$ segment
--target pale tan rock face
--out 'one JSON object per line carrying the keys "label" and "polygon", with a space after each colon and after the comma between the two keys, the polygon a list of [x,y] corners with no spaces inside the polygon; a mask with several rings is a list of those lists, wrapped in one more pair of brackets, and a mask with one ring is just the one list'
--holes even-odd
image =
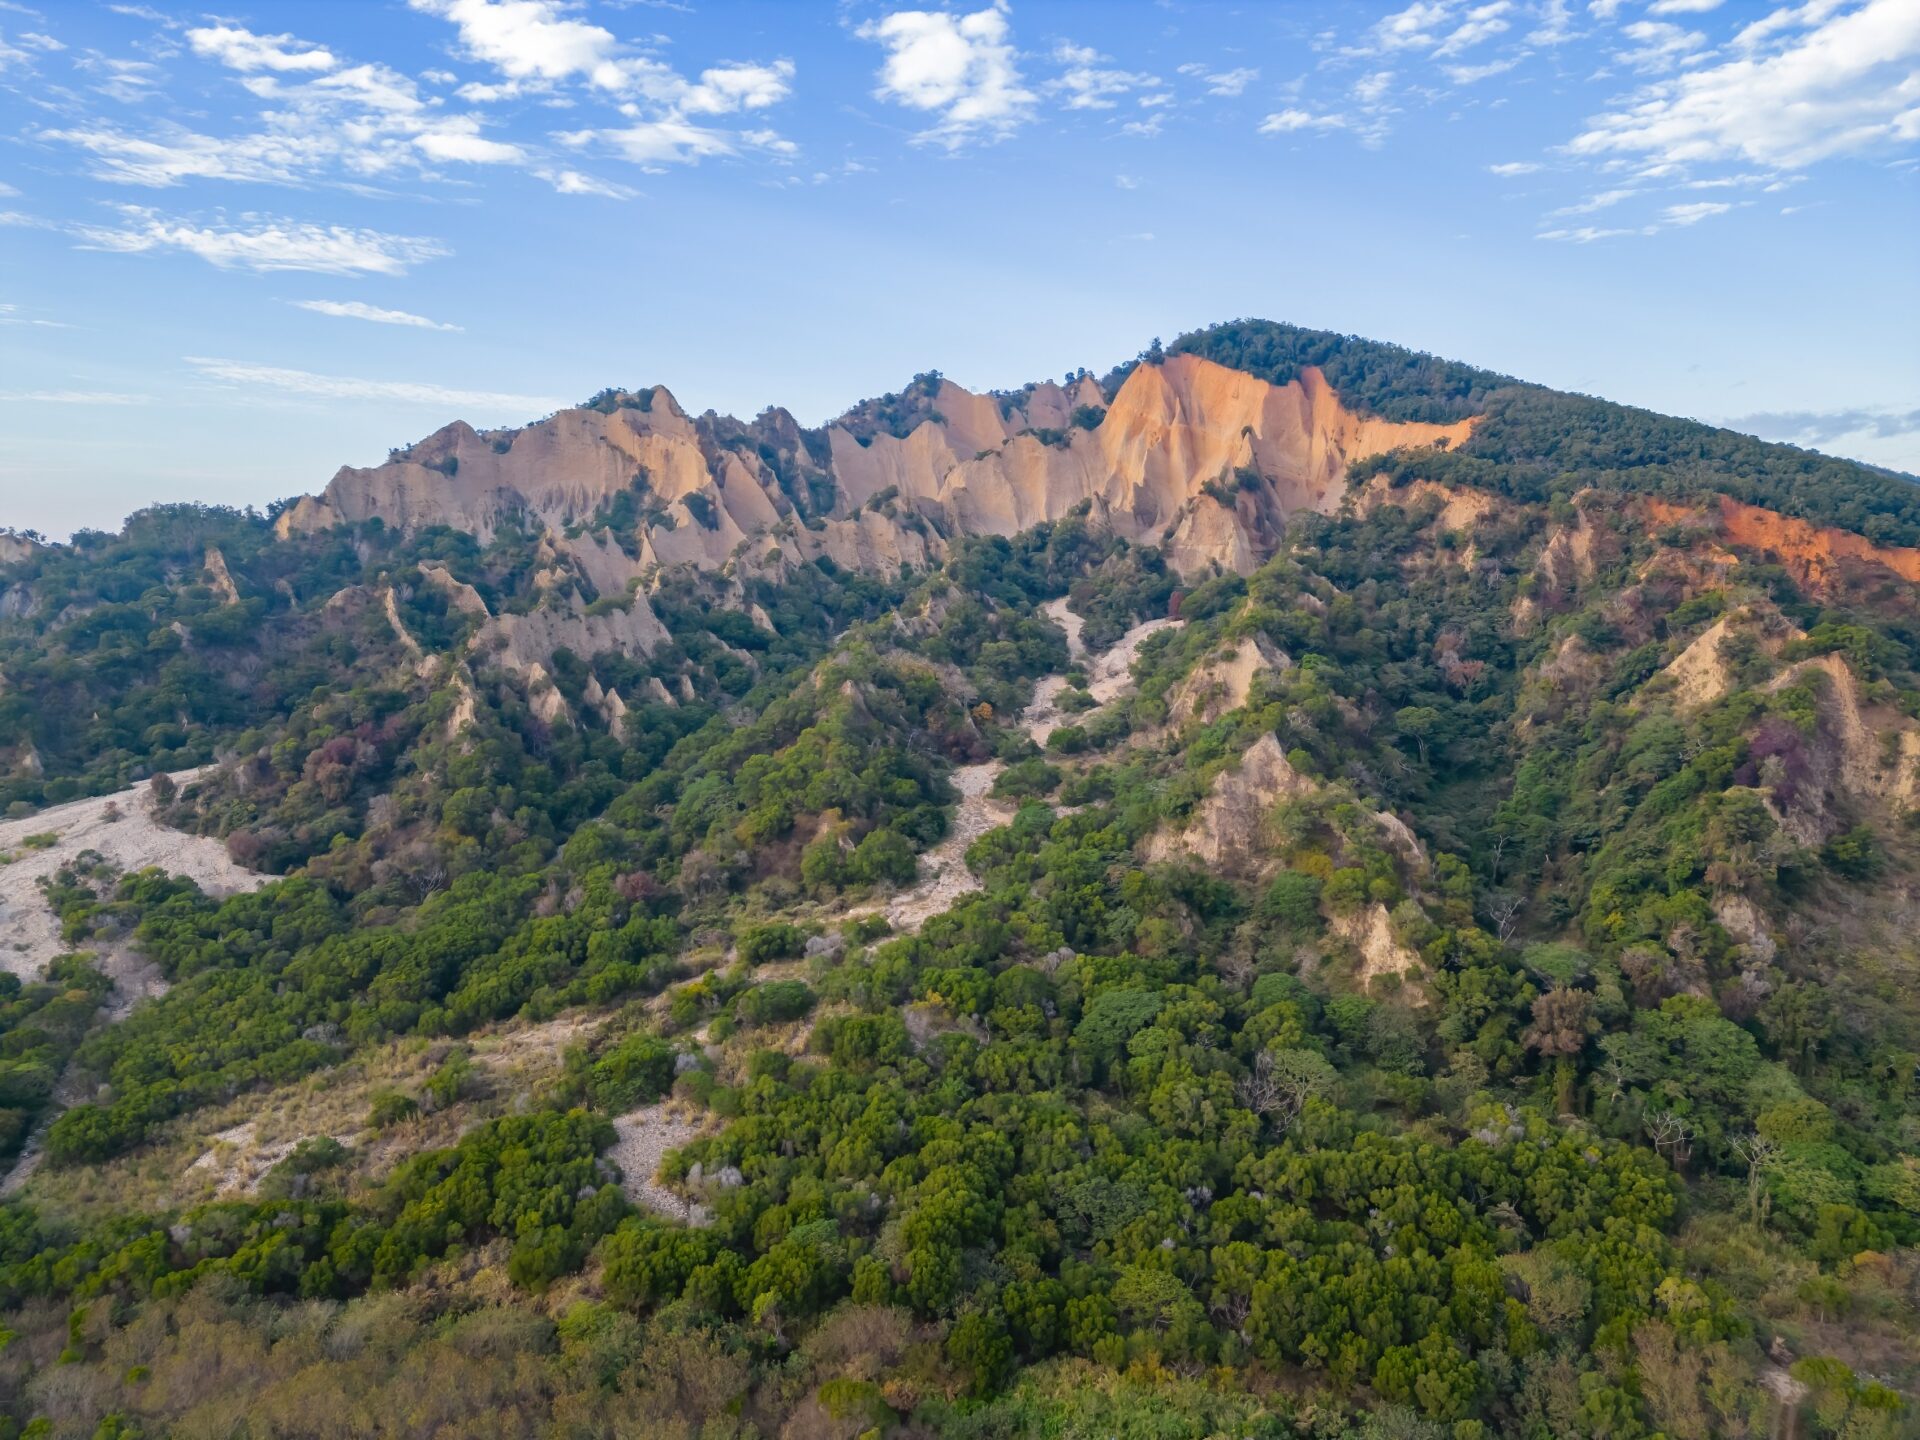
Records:
{"label": "pale tan rock face", "polygon": [[240,597],[222,552],[216,547],[208,546],[204,552],[204,570],[209,586],[225,604],[238,604]]}
{"label": "pale tan rock face", "polygon": [[550,603],[524,615],[504,615],[488,621],[472,641],[472,652],[523,675],[545,664],[563,647],[584,658],[608,652],[638,655],[649,654],[669,637],[644,597],[635,596],[631,608],[590,615],[574,596],[561,607]]}
{"label": "pale tan rock face", "polygon": [[1371,990],[1376,982],[1387,974],[1416,979],[1426,973],[1426,966],[1419,955],[1398,941],[1393,934],[1389,912],[1384,904],[1375,903],[1371,908],[1352,916],[1335,916],[1331,924],[1334,933],[1351,943],[1359,953],[1361,962],[1358,977],[1364,989]]}
{"label": "pale tan rock face", "polygon": [[1309,797],[1319,788],[1291,766],[1276,736],[1270,733],[1262,735],[1247,751],[1238,764],[1217,776],[1205,799],[1197,807],[1183,831],[1157,833],[1147,841],[1147,857],[1156,862],[1188,857],[1214,870],[1230,873],[1256,873],[1273,858],[1267,820],[1278,802]]}
{"label": "pale tan rock face", "polygon": [[1291,667],[1291,660],[1259,634],[1230,642],[1173,687],[1168,696],[1170,719],[1176,727],[1194,721],[1206,724],[1246,705],[1257,675]]}
{"label": "pale tan rock face", "polygon": [[[942,533],[1012,534],[1087,507],[1091,519],[1129,538],[1164,545],[1175,568],[1192,577],[1218,569],[1247,573],[1270,554],[1289,513],[1338,507],[1350,462],[1393,449],[1464,441],[1472,422],[1443,426],[1388,422],[1348,411],[1315,368],[1283,387],[1187,354],[1135,368],[1112,398],[1086,377],[1065,388],[1048,382],[1003,402],[942,380],[931,400],[933,414],[904,437],[882,432],[863,441],[843,424],[827,430],[828,466],[840,496],[825,530],[802,525],[773,470],[752,447],[734,444],[712,418],[690,419],[663,388],[649,392],[646,409],[568,410],[519,431],[482,434],[457,421],[383,466],[341,469],[322,496],[298,500],[279,519],[283,536],[378,518],[402,529],[442,523],[490,540],[506,516],[531,516],[547,527],[554,547],[604,594],[665,567],[721,568],[776,552],[782,565],[828,555],[838,563],[887,571],[939,558]],[[644,493],[674,521],[643,528],[634,557],[589,534],[566,535],[644,478]],[[1105,411],[1094,429],[1072,424],[1075,413]],[[866,508],[891,490],[899,514]],[[799,433],[783,416],[765,434]],[[926,532],[907,523],[916,512],[934,524]]]}

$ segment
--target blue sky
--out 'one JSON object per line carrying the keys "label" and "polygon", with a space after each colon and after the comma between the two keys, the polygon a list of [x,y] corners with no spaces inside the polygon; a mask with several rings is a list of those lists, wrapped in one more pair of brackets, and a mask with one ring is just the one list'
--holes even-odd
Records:
{"label": "blue sky", "polygon": [[931,366],[976,389],[1111,366],[1159,335],[1253,314],[1395,340],[1549,383],[1920,470],[1920,0],[1414,0],[1414,4],[971,1],[947,9],[709,0],[329,0],[208,10],[166,2],[0,1],[0,522],[61,535],[160,498],[265,504],[461,417],[486,425],[521,422],[608,385],[668,384],[687,407],[749,414],[778,402],[811,424]]}

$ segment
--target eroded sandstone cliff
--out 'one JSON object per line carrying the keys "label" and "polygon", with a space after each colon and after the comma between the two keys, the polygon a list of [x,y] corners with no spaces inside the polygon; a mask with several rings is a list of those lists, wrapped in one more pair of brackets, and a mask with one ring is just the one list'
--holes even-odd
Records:
{"label": "eroded sandstone cliff", "polygon": [[1338,507],[1350,462],[1394,449],[1464,441],[1473,422],[1440,425],[1391,422],[1349,410],[1315,368],[1280,386],[1189,354],[1135,367],[1109,398],[1090,377],[1002,396],[974,394],[948,381],[930,381],[884,426],[855,411],[820,432],[803,432],[784,412],[770,411],[749,425],[711,415],[690,418],[664,388],[609,397],[517,430],[481,433],[458,421],[376,467],[341,469],[321,496],[301,498],[280,517],[283,535],[375,519],[407,530],[441,523],[490,541],[508,523],[545,530],[562,565],[605,594],[681,565],[710,570],[779,567],[827,555],[839,564],[890,571],[936,559],[956,533],[1012,534],[1085,508],[1091,520],[1130,538],[1161,545],[1181,573],[1249,572],[1271,553],[1289,513]]}

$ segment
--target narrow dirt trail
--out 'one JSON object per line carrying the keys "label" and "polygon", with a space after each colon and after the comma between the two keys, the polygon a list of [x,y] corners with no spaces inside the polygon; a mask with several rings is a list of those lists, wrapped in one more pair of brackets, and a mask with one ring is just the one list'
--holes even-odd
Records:
{"label": "narrow dirt trail", "polygon": [[[928,919],[949,909],[959,898],[981,887],[965,863],[966,850],[982,835],[1013,820],[1017,807],[990,794],[1005,764],[999,760],[956,768],[951,779],[960,795],[950,835],[922,855],[919,881],[881,905],[856,908],[849,915],[883,912],[896,932],[915,931]],[[1154,633],[1181,623],[1167,618],[1147,621],[1130,629],[1114,646],[1089,660],[1082,641],[1082,618],[1068,609],[1064,598],[1043,605],[1042,611],[1066,631],[1071,662],[1089,669],[1089,688],[1101,707],[1122,697],[1131,689],[1131,669],[1143,642]],[[1058,709],[1058,698],[1068,682],[1062,674],[1043,676],[1019,721],[1036,744],[1044,746],[1053,730],[1070,718]],[[1096,712],[1089,710],[1074,718],[1086,719]]]}

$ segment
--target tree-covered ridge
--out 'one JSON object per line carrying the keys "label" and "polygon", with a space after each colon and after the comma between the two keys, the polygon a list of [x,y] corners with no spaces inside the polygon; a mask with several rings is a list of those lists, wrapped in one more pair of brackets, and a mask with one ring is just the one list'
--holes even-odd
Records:
{"label": "tree-covered ridge", "polygon": [[1167,347],[1169,353],[1190,353],[1278,384],[1290,383],[1304,366],[1318,366],[1345,405],[1392,420],[1442,422],[1480,416],[1468,443],[1452,454],[1409,453],[1388,464],[1369,460],[1365,473],[1423,476],[1535,502],[1593,487],[1695,501],[1719,493],[1821,524],[1851,529],[1883,544],[1920,545],[1920,486],[1882,470],[1670,416],[1520,382],[1513,378],[1389,344],[1267,321],[1242,320],[1191,332]]}
{"label": "tree-covered ridge", "polygon": [[1275,322],[1249,319],[1222,323],[1183,335],[1166,348],[1168,354],[1190,353],[1282,386],[1294,382],[1303,368],[1316,366],[1348,407],[1392,420],[1445,424],[1482,413],[1490,395],[1518,384],[1510,377],[1390,344]]}

